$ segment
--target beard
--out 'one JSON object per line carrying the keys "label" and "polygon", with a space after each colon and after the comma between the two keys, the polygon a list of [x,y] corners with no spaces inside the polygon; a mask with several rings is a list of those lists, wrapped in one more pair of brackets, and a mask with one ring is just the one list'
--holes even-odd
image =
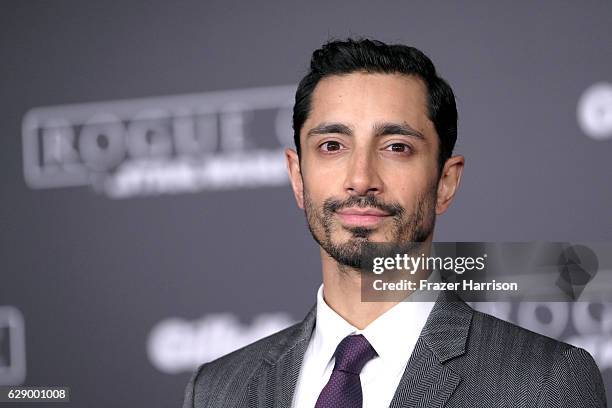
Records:
{"label": "beard", "polygon": [[[437,183],[436,182],[423,193],[418,196],[415,205],[414,213],[409,213],[399,203],[385,203],[375,196],[371,195],[363,196],[352,196],[344,200],[329,198],[324,201],[322,207],[317,209],[307,190],[304,186],[304,209],[309,229],[314,239],[339,265],[357,269],[361,268],[373,255],[372,251],[374,242],[370,237],[379,229],[359,226],[349,227],[341,225],[334,218],[335,212],[347,207],[373,208],[388,212],[392,224],[385,234],[383,240],[376,243],[392,244],[378,247],[375,251],[383,250],[384,254],[377,254],[377,256],[388,256],[393,253],[404,252],[412,252],[419,248],[419,244],[425,241],[433,231],[435,223],[435,204],[437,196]],[[348,240],[341,242],[335,241],[332,237],[334,231],[339,232],[343,230],[350,234]]]}

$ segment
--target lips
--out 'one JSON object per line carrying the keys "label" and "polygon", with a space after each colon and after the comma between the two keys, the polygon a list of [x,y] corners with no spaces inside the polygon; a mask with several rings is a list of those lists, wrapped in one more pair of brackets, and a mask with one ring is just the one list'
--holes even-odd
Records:
{"label": "lips", "polygon": [[384,211],[374,208],[361,208],[353,207],[351,208],[345,208],[337,211],[336,213],[344,224],[356,226],[370,226],[375,225],[381,222],[386,218],[390,216],[390,214]]}

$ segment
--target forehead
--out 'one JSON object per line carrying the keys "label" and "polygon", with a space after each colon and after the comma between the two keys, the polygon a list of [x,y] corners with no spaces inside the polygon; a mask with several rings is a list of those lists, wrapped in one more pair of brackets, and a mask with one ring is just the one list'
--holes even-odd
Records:
{"label": "forehead", "polygon": [[342,75],[335,75],[323,78],[316,86],[312,96],[310,113],[306,124],[315,125],[321,122],[350,122],[355,126],[363,125],[368,126],[374,122],[399,122],[406,121],[412,126],[425,133],[434,128],[428,117],[427,110],[427,89],[423,81],[418,77],[401,74],[355,73]]}

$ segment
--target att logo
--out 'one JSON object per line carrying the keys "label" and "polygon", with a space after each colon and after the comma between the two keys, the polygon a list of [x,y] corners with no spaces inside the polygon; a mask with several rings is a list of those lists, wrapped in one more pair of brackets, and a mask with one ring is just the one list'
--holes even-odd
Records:
{"label": "att logo", "polygon": [[292,143],[291,115],[295,86],[281,86],[129,100],[34,108],[25,114],[22,125],[24,175],[27,185],[34,189],[57,188],[88,185],[112,198],[243,188],[254,188],[287,184],[287,178],[282,150]]}

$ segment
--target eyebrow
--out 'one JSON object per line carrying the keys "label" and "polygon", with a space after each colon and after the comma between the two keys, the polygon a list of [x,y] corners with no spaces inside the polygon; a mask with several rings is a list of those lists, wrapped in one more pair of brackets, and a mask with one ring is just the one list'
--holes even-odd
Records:
{"label": "eyebrow", "polygon": [[343,134],[349,136],[353,136],[353,130],[348,126],[341,123],[325,123],[325,122],[316,126],[308,131],[307,136],[315,135],[332,134],[330,133]]}
{"label": "eyebrow", "polygon": [[425,141],[425,138],[423,134],[408,124],[407,122],[397,123],[383,122],[385,123],[376,123],[374,126],[374,134],[377,136],[395,135],[412,136]]}
{"label": "eyebrow", "polygon": [[[426,140],[423,134],[415,129],[406,122],[399,123],[389,122],[382,122],[374,124],[373,128],[375,136],[398,135],[409,136],[415,137],[423,141]],[[328,123],[324,122],[316,126],[308,131],[307,136],[330,134],[341,134],[349,136],[353,136],[353,130],[351,127],[341,123]]]}

